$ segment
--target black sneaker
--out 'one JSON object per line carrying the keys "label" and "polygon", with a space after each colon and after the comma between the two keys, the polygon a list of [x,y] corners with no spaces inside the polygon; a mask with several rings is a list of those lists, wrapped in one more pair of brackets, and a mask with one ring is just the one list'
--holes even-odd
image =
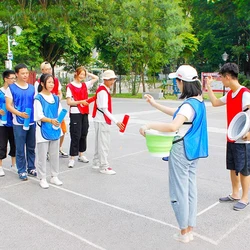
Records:
{"label": "black sneaker", "polygon": [[28,170],[28,175],[31,176],[36,177],[37,176],[37,172],[36,169],[30,169],[32,170]]}

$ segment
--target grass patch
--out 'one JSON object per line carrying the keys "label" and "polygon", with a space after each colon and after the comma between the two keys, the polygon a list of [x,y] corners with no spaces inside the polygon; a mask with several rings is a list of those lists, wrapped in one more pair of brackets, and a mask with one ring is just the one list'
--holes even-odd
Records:
{"label": "grass patch", "polygon": [[[208,93],[204,92],[203,95],[204,100],[209,100]],[[217,98],[219,98],[223,96],[223,93],[214,93]]]}
{"label": "grass patch", "polygon": [[[137,95],[133,95],[130,93],[124,93],[118,94],[120,93],[113,94],[111,93],[112,98],[130,98],[141,99],[142,97],[142,93],[138,93]],[[94,93],[89,93],[89,97],[91,97],[95,95]]]}
{"label": "grass patch", "polygon": [[133,95],[130,93],[120,93],[122,94],[117,93],[116,94],[112,94],[112,97],[117,98],[130,98],[141,99],[142,97],[142,93],[139,93],[135,95]]}
{"label": "grass patch", "polygon": [[[120,93],[122,94],[116,93],[118,94],[111,94],[112,98],[129,98],[138,99],[142,99],[142,93],[139,93],[135,95],[133,95],[130,93]],[[161,100],[178,100],[177,96],[175,95],[170,94],[166,94]],[[208,95],[205,91],[203,94],[204,101],[205,100],[209,100]],[[214,93],[217,98],[223,97],[221,96],[224,94],[220,93]],[[94,94],[92,93],[90,93],[89,96],[94,96]]]}

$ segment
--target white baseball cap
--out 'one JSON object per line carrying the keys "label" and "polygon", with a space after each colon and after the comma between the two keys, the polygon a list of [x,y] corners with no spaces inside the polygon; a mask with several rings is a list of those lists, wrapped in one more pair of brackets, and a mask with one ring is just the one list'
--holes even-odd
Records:
{"label": "white baseball cap", "polygon": [[189,82],[193,82],[197,80],[198,78],[198,74],[196,70],[196,69],[189,65],[183,65],[179,67],[176,72],[172,73],[170,73],[168,77],[171,79],[176,78]]}
{"label": "white baseball cap", "polygon": [[113,70],[107,70],[103,72],[102,79],[106,79],[107,80],[117,78],[117,77],[114,72]]}

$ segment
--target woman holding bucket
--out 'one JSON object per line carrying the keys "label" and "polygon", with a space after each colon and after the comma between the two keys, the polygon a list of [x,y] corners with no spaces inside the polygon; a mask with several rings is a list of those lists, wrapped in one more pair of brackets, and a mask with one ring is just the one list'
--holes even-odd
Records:
{"label": "woman holding bucket", "polygon": [[202,95],[201,83],[198,79],[198,75],[196,69],[188,65],[181,65],[175,73],[170,73],[169,78],[176,78],[178,87],[181,92],[180,99],[186,99],[177,109],[164,106],[156,102],[152,96],[146,95],[146,100],[155,108],[173,117],[172,123],[150,123],[145,125],[140,128],[140,132],[144,137],[149,129],[153,129],[162,132],[173,132],[178,131],[178,135],[174,138],[172,148],[169,157],[169,188],[171,204],[175,214],[180,229],[180,233],[174,235],[174,239],[186,243],[193,240],[193,228],[196,224],[197,202],[196,170],[199,158],[203,158],[208,156],[208,141],[207,130],[206,111]]}

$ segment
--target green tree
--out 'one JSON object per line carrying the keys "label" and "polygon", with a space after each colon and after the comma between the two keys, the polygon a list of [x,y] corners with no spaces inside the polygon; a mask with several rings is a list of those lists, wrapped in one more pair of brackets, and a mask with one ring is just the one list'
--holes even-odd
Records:
{"label": "green tree", "polygon": [[[141,75],[144,91],[145,88],[143,76],[147,67],[152,73],[159,72],[165,64],[173,61],[173,59],[177,60],[180,54],[185,48],[185,38],[187,41],[189,30],[191,33],[191,27],[183,14],[179,1],[162,0],[158,1],[148,0],[143,1],[135,0],[128,0],[124,1],[111,1],[107,2],[101,1],[104,14],[103,17],[102,29],[99,33],[96,40],[96,45],[100,53],[100,58],[105,61],[108,65],[114,69],[118,68],[126,71],[128,68],[132,77],[132,93],[136,94],[139,88],[139,84],[137,81],[137,75]],[[189,44],[186,48],[186,55],[196,46],[191,47],[190,38]],[[193,38],[193,44],[197,44],[197,41]]]}
{"label": "green tree", "polygon": [[44,60],[50,61],[53,67],[61,58],[65,57],[69,63],[73,62],[77,65],[87,62],[93,47],[93,36],[94,30],[93,28],[95,25],[98,6],[96,2],[90,1],[68,1],[64,0],[52,1],[47,0],[35,1],[30,1],[26,0],[20,1],[9,1],[3,0],[0,4],[1,9],[7,8],[10,12],[9,15],[1,16],[1,19],[8,23],[10,19],[15,24],[17,24],[22,27],[23,31],[19,38],[19,46],[17,46],[16,51],[17,58],[32,66]]}
{"label": "green tree", "polygon": [[238,63],[241,71],[245,70],[245,74],[249,75],[249,60],[247,61],[250,51],[249,43],[250,29],[249,21],[250,21],[249,13],[250,9],[248,1],[234,0],[230,1],[224,0],[216,0],[210,1],[202,0],[186,0],[192,7],[190,10],[193,20],[192,24],[194,28],[194,31],[199,41],[198,51],[195,54],[192,62],[200,72],[203,71],[215,71],[219,70],[219,66],[224,62],[220,56],[226,51],[229,55],[228,61]]}

